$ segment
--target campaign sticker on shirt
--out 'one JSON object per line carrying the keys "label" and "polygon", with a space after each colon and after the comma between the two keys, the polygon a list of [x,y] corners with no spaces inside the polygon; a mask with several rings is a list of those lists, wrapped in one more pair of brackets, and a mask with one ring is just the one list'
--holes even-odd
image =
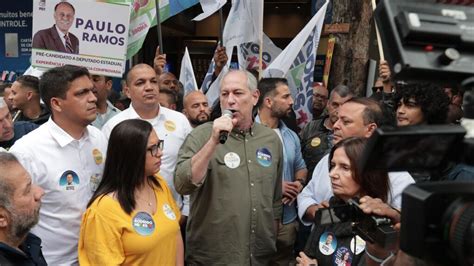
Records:
{"label": "campaign sticker on shirt", "polygon": [[101,179],[101,175],[97,173],[95,174],[93,174],[90,178],[90,187],[92,192],[95,192],[97,189],[100,183]]}
{"label": "campaign sticker on shirt", "polygon": [[147,236],[152,234],[153,233],[155,228],[155,224],[153,219],[150,214],[149,214],[145,212],[139,212],[133,217],[132,221],[132,225],[136,232],[139,234],[143,236]]}
{"label": "campaign sticker on shirt", "polygon": [[316,137],[311,140],[311,145],[312,147],[316,147],[320,145],[321,141],[322,140],[318,137]]}
{"label": "campaign sticker on shirt", "polygon": [[352,262],[352,254],[350,250],[346,247],[342,246],[343,247],[339,247],[334,254],[333,259],[334,257],[334,265],[337,266],[350,266]]}
{"label": "campaign sticker on shirt", "polygon": [[350,246],[351,252],[357,255],[358,255],[365,250],[366,243],[362,238],[357,235],[351,239]]}
{"label": "campaign sticker on shirt", "polygon": [[99,149],[96,148],[92,150],[93,157],[96,164],[98,165],[102,163],[103,163],[103,158],[102,154]]}
{"label": "campaign sticker on shirt", "polygon": [[321,253],[325,255],[329,255],[333,254],[337,246],[337,240],[335,236],[332,232],[325,232],[320,236],[319,243],[319,249]]}
{"label": "campaign sticker on shirt", "polygon": [[272,156],[270,152],[267,148],[259,148],[261,149],[257,149],[256,154],[257,160],[259,164],[265,167],[267,167],[271,166],[272,162]]}
{"label": "campaign sticker on shirt", "polygon": [[77,185],[79,185],[80,182],[77,173],[71,170],[66,170],[61,176],[59,181],[59,185],[64,188],[64,189],[69,191],[74,190],[75,190]]}
{"label": "campaign sticker on shirt", "polygon": [[163,207],[163,211],[166,217],[170,219],[171,220],[176,220],[176,216],[174,212],[171,207],[167,204],[164,204]]}
{"label": "campaign sticker on shirt", "polygon": [[228,152],[224,157],[224,161],[227,167],[231,168],[229,169],[234,169],[238,167],[240,164],[240,159],[239,155],[233,152]]}
{"label": "campaign sticker on shirt", "polygon": [[168,120],[166,121],[165,121],[164,125],[166,129],[167,130],[171,132],[175,131],[176,127],[175,123],[173,121],[169,120]]}

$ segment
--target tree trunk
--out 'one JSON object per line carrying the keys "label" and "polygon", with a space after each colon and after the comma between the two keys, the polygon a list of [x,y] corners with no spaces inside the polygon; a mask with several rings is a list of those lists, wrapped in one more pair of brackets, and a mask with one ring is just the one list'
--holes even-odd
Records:
{"label": "tree trunk", "polygon": [[329,88],[332,88],[341,83],[347,84],[358,96],[365,96],[365,88],[367,76],[369,53],[369,38],[373,12],[370,0],[333,0],[333,19],[332,23],[350,23],[349,33],[338,33],[333,35],[336,39],[329,79]]}

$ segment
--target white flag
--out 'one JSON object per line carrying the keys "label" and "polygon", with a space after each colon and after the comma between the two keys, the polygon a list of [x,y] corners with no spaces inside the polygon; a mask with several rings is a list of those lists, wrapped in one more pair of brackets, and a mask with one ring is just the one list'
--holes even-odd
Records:
{"label": "white flag", "polygon": [[208,17],[217,11],[221,8],[226,4],[227,0],[200,0],[200,3],[203,10],[203,11],[204,12],[197,16],[192,20],[196,21],[200,21]]}
{"label": "white flag", "polygon": [[230,49],[234,46],[249,42],[258,42],[263,26],[263,0],[232,0],[232,6],[226,21],[223,33],[223,43],[226,48]]}
{"label": "white flag", "polygon": [[312,85],[314,78],[314,67],[316,59],[316,55],[325,15],[328,2],[326,2],[313,17],[310,21],[270,65],[264,72],[263,77],[286,77],[294,99],[294,108],[297,120],[297,125],[301,128],[307,123],[312,120]]}
{"label": "white flag", "polygon": [[[259,50],[260,44],[257,42],[248,42],[240,45],[238,51],[239,69],[254,69],[259,67]],[[263,32],[263,46],[262,59],[263,57],[262,69],[266,69],[266,67],[272,63],[275,58],[280,54],[282,50],[274,44],[270,38],[265,34]]]}
{"label": "white flag", "polygon": [[193,68],[190,57],[187,47],[186,46],[184,55],[182,59],[181,66],[179,81],[183,84],[184,88],[184,95],[185,95],[190,92],[198,89],[198,88],[194,73]]}

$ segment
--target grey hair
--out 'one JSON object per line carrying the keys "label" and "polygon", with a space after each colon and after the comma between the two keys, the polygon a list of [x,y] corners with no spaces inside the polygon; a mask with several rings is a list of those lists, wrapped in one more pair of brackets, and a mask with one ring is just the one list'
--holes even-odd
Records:
{"label": "grey hair", "polygon": [[8,167],[16,163],[19,163],[18,159],[12,154],[7,152],[0,152],[0,192],[1,190],[0,197],[0,207],[2,207],[8,210],[11,208],[11,200],[13,192],[13,188],[10,183],[6,181],[6,175],[9,174],[8,171],[5,171],[7,167]]}
{"label": "grey hair", "polygon": [[333,93],[337,93],[340,97],[344,98],[348,96],[354,96],[354,94],[347,85],[340,84],[333,88],[333,89],[330,94],[330,98],[334,97],[333,96]]}
{"label": "grey hair", "polygon": [[226,73],[225,73],[220,82],[219,87],[222,87],[223,80],[228,76],[226,75],[232,74],[230,73],[240,72],[246,75],[247,81],[247,86],[250,91],[253,92],[257,90],[257,83],[258,85],[257,79],[252,73],[246,70],[231,70]]}

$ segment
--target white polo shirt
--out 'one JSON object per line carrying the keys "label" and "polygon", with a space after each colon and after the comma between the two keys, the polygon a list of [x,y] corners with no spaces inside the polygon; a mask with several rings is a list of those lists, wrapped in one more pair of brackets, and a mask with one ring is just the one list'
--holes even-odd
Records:
{"label": "white polo shirt", "polygon": [[[309,207],[314,204],[319,204],[330,199],[334,195],[333,192],[331,182],[329,175],[329,154],[326,154],[319,162],[316,166],[313,172],[312,178],[310,181],[297,197],[298,210],[298,214],[302,223],[308,226],[312,224],[312,221],[308,221],[303,219],[304,214]],[[390,189],[387,203],[396,208],[401,208],[402,192],[407,186],[415,182],[411,175],[407,172],[388,172]]]}
{"label": "white polo shirt", "polygon": [[48,265],[78,264],[77,254],[78,242],[82,215],[90,198],[97,187],[102,177],[107,145],[107,141],[100,130],[92,126],[88,126],[82,138],[77,141],[62,129],[50,118],[46,123],[17,141],[9,150],[16,155],[22,164],[30,174],[33,182],[43,188],[45,193],[42,199],[39,222],[31,231],[42,239],[43,253]]}
{"label": "white polo shirt", "polygon": [[[142,119],[151,123],[159,138],[160,139],[164,140],[164,147],[163,151],[162,162],[159,173],[164,178],[172,192],[175,200],[183,215],[188,216],[189,214],[189,196],[182,196],[176,192],[173,180],[177,160],[178,152],[185,139],[192,129],[187,118],[182,113],[160,106],[159,113],[155,118],[147,120]],[[130,107],[111,118],[103,127],[102,131],[107,139],[108,139],[113,128],[122,121],[129,119],[141,119],[133,107],[133,102]]]}

